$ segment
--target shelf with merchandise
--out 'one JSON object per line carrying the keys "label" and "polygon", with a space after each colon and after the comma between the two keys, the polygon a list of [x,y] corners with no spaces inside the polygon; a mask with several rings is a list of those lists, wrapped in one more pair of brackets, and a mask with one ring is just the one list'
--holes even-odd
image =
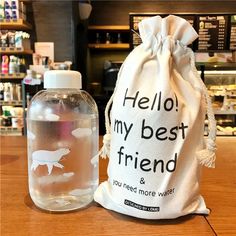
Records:
{"label": "shelf with merchandise", "polygon": [[87,29],[92,30],[110,30],[114,31],[114,30],[118,31],[116,30],[121,31],[129,31],[130,28],[129,25],[91,25],[87,27],[89,28]]}
{"label": "shelf with merchandise", "polygon": [[88,45],[90,49],[129,49],[129,44],[127,43],[128,44],[124,43],[118,43],[120,44],[116,43],[102,44],[93,43],[95,44],[90,44]]}
{"label": "shelf with merchandise", "polygon": [[5,135],[9,136],[13,135],[11,136],[22,136],[23,128],[23,126],[21,127],[4,126],[3,126],[0,126],[0,136],[2,135],[6,136]]}
{"label": "shelf with merchandise", "polygon": [[16,79],[14,80],[24,79],[24,78],[26,74],[24,73],[18,73],[8,74],[10,73],[6,74],[0,73],[0,81],[3,80],[1,81],[8,80],[12,80]]}
{"label": "shelf with merchandise", "polygon": [[222,73],[227,74],[227,73],[230,74],[233,72],[229,72],[236,69],[236,62],[196,62],[196,66],[198,70],[203,67],[205,74],[218,74],[222,72]]}
{"label": "shelf with merchandise", "polygon": [[22,118],[22,116],[11,116],[13,115],[10,116],[0,115],[0,118]]}
{"label": "shelf with merchandise", "polygon": [[[4,106],[8,107],[12,107],[12,109],[22,108],[23,110],[24,104],[24,98],[22,98],[22,84],[25,77],[26,65],[31,64],[33,51],[31,48],[30,36],[29,31],[33,30],[32,26],[28,20],[31,20],[33,22],[32,18],[26,18],[26,6],[21,4],[22,9],[23,9],[19,18],[20,19],[0,19],[0,28],[3,33],[7,34],[8,40],[1,42],[0,53],[2,56],[6,56],[7,59],[5,64],[9,67],[7,69],[6,65],[0,74],[0,81],[1,85],[4,89],[1,92],[1,97],[5,100],[0,100],[0,109],[4,109]],[[12,122],[13,127],[7,126],[2,126],[0,130],[0,135],[22,135],[24,126]],[[15,66],[10,65],[11,61],[10,56],[16,56],[20,60],[22,60],[20,64],[17,60],[12,61],[18,64],[19,68]],[[11,117],[8,119],[22,119],[20,123],[23,123],[24,116],[23,115],[15,117]],[[2,120],[6,119],[6,117],[1,117]],[[31,4],[31,1],[25,1],[30,4]],[[16,73],[16,71],[20,72],[22,73]]]}
{"label": "shelf with merchandise", "polygon": [[30,24],[26,21],[22,19],[15,19],[17,20],[11,19],[1,19],[0,22],[0,26],[1,30],[31,30],[32,28],[31,24]]}
{"label": "shelf with merchandise", "polygon": [[130,49],[129,40],[129,26],[127,25],[92,25],[88,27],[88,36],[89,42],[88,46],[90,49],[107,50],[128,50]]}
{"label": "shelf with merchandise", "polygon": [[13,54],[18,54],[29,55],[33,54],[33,50],[29,49],[20,48],[12,47],[1,47],[0,50],[0,54],[8,54],[6,55]]}
{"label": "shelf with merchandise", "polygon": [[15,100],[9,101],[0,100],[0,106],[22,106],[22,101]]}

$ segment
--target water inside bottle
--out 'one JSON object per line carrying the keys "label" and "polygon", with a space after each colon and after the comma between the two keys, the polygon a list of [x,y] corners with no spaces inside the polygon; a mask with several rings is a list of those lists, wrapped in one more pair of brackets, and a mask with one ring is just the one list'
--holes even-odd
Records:
{"label": "water inside bottle", "polygon": [[93,199],[93,194],[97,187],[99,179],[98,174],[98,136],[97,117],[87,115],[82,118],[74,120],[42,121],[38,120],[29,120],[28,125],[28,155],[29,189],[31,197],[35,204],[40,208],[52,211],[65,211],[77,209],[88,205]]}

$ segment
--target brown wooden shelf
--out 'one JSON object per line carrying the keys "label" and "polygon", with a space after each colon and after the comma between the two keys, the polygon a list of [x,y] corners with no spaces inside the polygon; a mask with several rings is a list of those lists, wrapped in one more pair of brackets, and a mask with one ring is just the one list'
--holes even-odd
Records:
{"label": "brown wooden shelf", "polygon": [[[0,118],[24,118],[21,116],[8,116],[0,115]],[[2,127],[6,127],[4,126],[2,126]],[[1,127],[1,126],[0,126],[0,127]]]}
{"label": "brown wooden shelf", "polygon": [[90,47],[88,48],[95,49],[129,49],[129,44],[125,43],[120,43],[122,44],[115,43],[117,44],[91,44],[87,45]]}
{"label": "brown wooden shelf", "polygon": [[12,20],[12,19],[10,20],[4,19],[0,21],[0,26],[1,30],[28,30],[32,29],[32,28],[31,24],[30,24],[24,20],[22,19]]}
{"label": "brown wooden shelf", "polygon": [[5,126],[0,126],[0,129],[3,130],[22,130],[23,126],[19,127]]}
{"label": "brown wooden shelf", "polygon": [[7,80],[11,79],[9,80],[14,79],[23,79],[24,78],[26,74],[25,73],[21,73],[7,74],[2,74],[1,72],[0,76],[0,80],[4,80],[7,79]]}
{"label": "brown wooden shelf", "polygon": [[214,112],[215,115],[236,115],[236,110],[225,110],[215,109]]}
{"label": "brown wooden shelf", "polygon": [[14,136],[22,136],[23,132],[21,131],[23,131],[23,127],[17,127],[5,126],[7,127],[3,126],[0,126],[0,135],[4,135],[5,137],[5,135],[9,136],[13,135]]}
{"label": "brown wooden shelf", "polygon": [[88,29],[91,30],[110,30],[108,31],[113,30],[126,31],[127,29],[127,32],[130,28],[129,25],[92,25],[88,26]]}
{"label": "brown wooden shelf", "polygon": [[12,100],[14,101],[4,101],[0,100],[0,106],[22,106],[22,101]]}
{"label": "brown wooden shelf", "polygon": [[33,54],[33,50],[29,49],[20,48],[10,47],[1,47],[0,50],[0,54]]}

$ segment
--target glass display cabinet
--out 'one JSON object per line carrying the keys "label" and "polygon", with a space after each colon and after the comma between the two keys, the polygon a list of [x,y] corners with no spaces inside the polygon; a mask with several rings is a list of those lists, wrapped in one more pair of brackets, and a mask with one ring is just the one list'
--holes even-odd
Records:
{"label": "glass display cabinet", "polygon": [[205,83],[211,98],[217,124],[217,135],[221,135],[228,136],[236,135],[236,63],[230,63],[227,65],[226,63],[224,66],[216,65],[206,66],[206,64],[202,70],[201,66],[201,76]]}

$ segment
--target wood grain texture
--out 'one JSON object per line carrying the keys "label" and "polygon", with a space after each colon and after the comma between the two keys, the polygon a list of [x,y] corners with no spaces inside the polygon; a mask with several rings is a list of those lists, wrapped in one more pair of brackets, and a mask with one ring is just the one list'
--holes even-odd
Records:
{"label": "wood grain texture", "polygon": [[[202,235],[210,236],[215,234],[203,216],[199,215],[191,215],[172,220],[162,220],[158,221],[142,220],[122,215],[105,209],[94,203],[85,209],[73,212],[56,214],[45,212],[38,209],[32,202],[28,193],[27,178],[27,158],[26,137],[19,137],[1,136],[0,141],[1,147],[0,151],[1,155],[0,171],[1,175],[1,235],[5,236],[48,235],[84,235],[88,236],[105,235],[103,236],[114,235],[126,236],[133,235],[171,235],[175,236],[182,235]],[[202,189],[202,193],[212,211],[211,215],[207,218],[211,225],[218,235],[235,235],[236,231],[235,220],[235,215],[236,209],[233,192],[235,188],[235,175],[233,171],[235,168],[235,138],[219,138],[218,142],[218,157],[217,168],[214,170],[205,169],[203,173]],[[106,170],[108,159],[100,161],[100,181],[104,181],[107,177]]]}
{"label": "wood grain texture", "polygon": [[212,170],[204,168],[202,179],[203,179],[202,190],[203,196],[205,199],[207,205],[212,211],[210,215],[207,218],[210,223],[218,235],[236,235],[236,228],[235,224],[236,220],[236,159],[236,139],[232,137],[218,138],[217,143],[217,157],[216,168]]}

